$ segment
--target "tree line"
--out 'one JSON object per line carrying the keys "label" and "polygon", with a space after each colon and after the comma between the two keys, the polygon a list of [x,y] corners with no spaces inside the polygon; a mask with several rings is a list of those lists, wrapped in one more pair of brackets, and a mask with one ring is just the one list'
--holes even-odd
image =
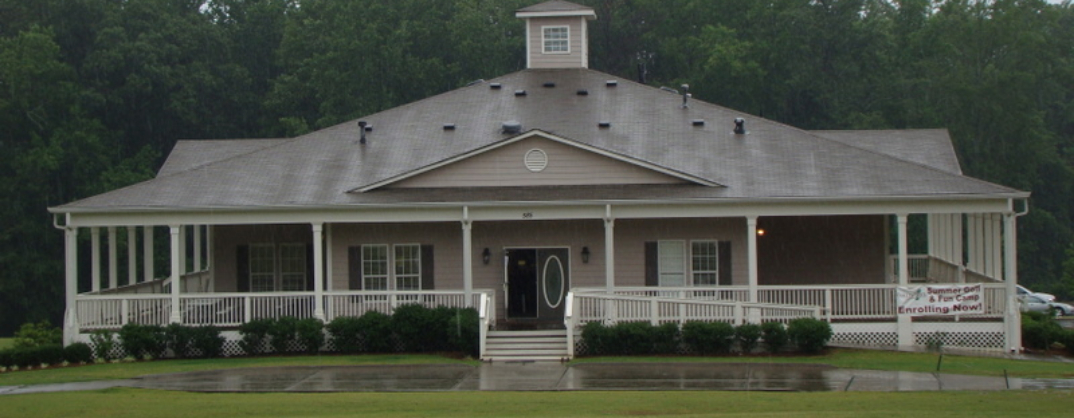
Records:
{"label": "tree line", "polygon": [[[10,334],[21,323],[46,319],[59,324],[63,306],[63,243],[46,208],[151,178],[177,140],[293,136],[521,69],[524,65],[523,25],[513,12],[538,0],[0,0],[0,192],[5,198],[0,210],[0,335]],[[1031,211],[1019,222],[1020,280],[1032,288],[1074,298],[1074,6],[1028,0],[576,0],[595,9],[599,18],[590,24],[591,68],[656,85],[690,84],[694,97],[807,129],[872,129],[949,128],[966,174],[1032,192]]]}

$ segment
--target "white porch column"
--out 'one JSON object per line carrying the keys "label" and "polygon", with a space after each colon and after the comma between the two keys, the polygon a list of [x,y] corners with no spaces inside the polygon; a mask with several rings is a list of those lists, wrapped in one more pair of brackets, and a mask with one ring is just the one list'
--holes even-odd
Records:
{"label": "white porch column", "polygon": [[180,306],[180,287],[182,246],[181,233],[182,227],[178,225],[169,225],[170,235],[171,269],[170,273],[171,285],[171,310],[170,323],[181,323]]}
{"label": "white porch column", "polygon": [[332,278],[334,278],[332,264],[333,266],[332,235],[332,224],[324,224],[325,241],[327,249],[325,256],[325,275],[328,279],[325,285],[327,291],[333,291],[334,287]]}
{"label": "white porch column", "polygon": [[90,228],[91,236],[91,291],[95,293],[99,292],[101,285],[101,259],[100,236],[100,231],[98,227],[94,227]]}
{"label": "white porch column", "polygon": [[179,235],[180,243],[178,247],[180,264],[179,265],[179,276],[185,275],[188,271],[187,268],[187,264],[188,254],[186,246],[188,233],[187,232],[187,226],[179,226]]}
{"label": "white porch column", "polygon": [[77,229],[72,227],[65,227],[65,313],[63,333],[63,342],[65,346],[74,343],[79,331],[79,322],[77,312],[76,298],[78,291],[77,287],[78,283],[77,240]]}
{"label": "white porch column", "polygon": [[143,227],[143,257],[144,281],[150,281],[154,280],[155,273],[154,270],[154,226],[148,225]]}
{"label": "white porch column", "polygon": [[116,227],[107,227],[108,237],[108,241],[109,263],[108,267],[109,275],[109,288],[114,289],[118,287],[118,265],[117,242],[117,232]]}
{"label": "white porch column", "polygon": [[605,266],[606,286],[610,293],[615,287],[615,268],[614,245],[614,228],[615,220],[611,215],[611,205],[606,205],[606,214],[604,220],[604,228]]}
{"label": "white porch column", "polygon": [[[909,281],[908,250],[907,226],[908,220],[908,214],[897,214],[898,254],[898,264],[899,268],[898,283],[899,286],[907,286]],[[897,315],[897,344],[899,347],[906,348],[912,347],[914,343],[912,325],[912,318],[908,315]]]}
{"label": "white porch column", "polygon": [[323,255],[324,251],[323,238],[323,223],[312,223],[313,240],[314,284],[314,294],[315,298],[314,305],[314,317],[322,321],[325,321],[324,300],[324,266]]}
{"label": "white porch column", "polygon": [[758,274],[757,234],[757,216],[747,216],[747,236],[748,258],[748,284],[749,302],[758,302],[758,287],[759,283]]}
{"label": "white porch column", "polygon": [[136,283],[137,279],[137,226],[126,226],[127,234],[127,249],[128,275],[127,284],[132,285]]}
{"label": "white porch column", "polygon": [[195,225],[193,234],[193,267],[192,271],[199,272],[202,270],[202,230],[203,226],[199,225]]}
{"label": "white porch column", "polygon": [[465,304],[466,307],[472,307],[473,278],[472,263],[472,222],[469,218],[468,213],[468,207],[463,207],[463,218],[461,222],[463,235],[463,281]]}
{"label": "white porch column", "polygon": [[1017,234],[1016,227],[1016,214],[1009,213],[1004,215],[1004,273],[1006,296],[1005,324],[1006,328],[1006,345],[1009,352],[1022,352],[1022,344],[1020,312],[1018,308],[1016,292],[1017,278],[1017,268],[1016,245]]}

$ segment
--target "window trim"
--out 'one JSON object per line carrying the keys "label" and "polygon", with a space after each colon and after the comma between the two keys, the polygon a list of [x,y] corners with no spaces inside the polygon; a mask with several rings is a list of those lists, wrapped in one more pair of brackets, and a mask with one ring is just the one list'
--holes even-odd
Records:
{"label": "window trim", "polygon": [[[361,260],[361,290],[380,291],[420,291],[423,287],[423,264],[422,243],[401,243],[399,244],[361,244],[360,256]],[[368,260],[366,256],[366,248],[379,247],[385,249],[384,274],[370,274],[366,268]],[[413,249],[416,263],[414,266],[416,270],[412,273],[400,273],[399,258],[396,251],[408,247]],[[384,288],[370,289],[366,282],[371,279],[382,279],[386,282]],[[408,278],[413,280],[416,288],[402,289],[399,280]]]}
{"label": "window trim", "polygon": [[[570,25],[550,25],[548,26],[541,26],[541,32],[542,36],[541,43],[541,48],[542,54],[571,54],[571,48]],[[548,38],[548,31],[551,29],[563,29],[565,33],[565,38]],[[559,42],[563,41],[566,49],[562,51],[549,49],[549,42]]]}
{"label": "window trim", "polygon": [[[693,287],[718,287],[720,280],[720,257],[719,240],[711,239],[700,239],[696,240],[690,240],[690,248],[689,276],[690,278],[689,285]],[[712,244],[712,256],[715,260],[712,270],[694,270],[694,260],[697,255],[694,250],[693,245],[697,243]],[[714,279],[712,284],[697,284],[697,273],[706,274],[714,274]]]}
{"label": "window trim", "polygon": [[[307,243],[299,242],[286,242],[282,243],[270,242],[248,243],[247,279],[250,293],[297,292],[307,292],[306,285],[309,278],[306,266],[309,262],[307,254]],[[301,271],[284,272],[283,251],[285,247],[299,248],[301,256]],[[271,250],[271,272],[255,271],[258,266],[256,255],[258,248],[267,248]],[[301,284],[302,290],[284,290],[284,274],[294,275],[301,274]],[[271,276],[271,289],[263,289],[255,284],[258,277],[264,278],[266,276]]]}

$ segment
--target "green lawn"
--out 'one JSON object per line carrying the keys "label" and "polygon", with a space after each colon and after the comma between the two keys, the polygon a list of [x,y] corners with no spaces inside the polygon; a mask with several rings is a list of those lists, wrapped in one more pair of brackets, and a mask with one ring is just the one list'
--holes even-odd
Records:
{"label": "green lawn", "polygon": [[196,416],[230,418],[238,416],[293,417],[564,417],[650,416],[677,417],[719,417],[723,416],[848,418],[852,417],[917,418],[939,416],[950,418],[970,417],[1067,416],[1073,395],[1068,391],[945,392],[905,392],[901,393],[845,392],[804,393],[687,391],[659,392],[492,392],[271,394],[206,394],[130,389],[111,389],[99,391],[0,396],[0,417],[122,417],[143,418]]}

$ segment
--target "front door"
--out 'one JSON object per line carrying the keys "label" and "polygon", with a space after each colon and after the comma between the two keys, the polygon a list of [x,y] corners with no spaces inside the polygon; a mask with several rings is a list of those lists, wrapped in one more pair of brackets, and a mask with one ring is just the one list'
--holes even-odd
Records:
{"label": "front door", "polygon": [[505,274],[507,313],[508,319],[562,320],[564,313],[563,301],[569,288],[569,248],[553,248],[525,249],[506,249],[505,262]]}

